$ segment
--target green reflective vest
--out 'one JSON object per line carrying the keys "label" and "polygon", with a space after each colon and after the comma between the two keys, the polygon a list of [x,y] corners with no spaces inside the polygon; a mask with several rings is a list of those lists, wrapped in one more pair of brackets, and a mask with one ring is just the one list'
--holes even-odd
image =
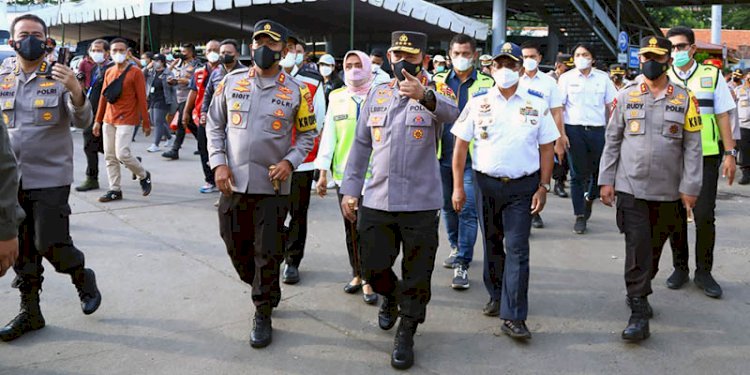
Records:
{"label": "green reflective vest", "polygon": [[[346,90],[346,86],[331,92],[329,96],[329,105],[328,109],[333,117],[332,129],[326,129],[323,131],[335,131],[336,137],[336,141],[331,168],[334,181],[339,181],[343,180],[345,169],[349,154],[356,136],[356,128],[360,107],[363,103],[358,104],[355,100],[353,95]],[[366,179],[371,178],[371,170],[367,171]]]}
{"label": "green reflective vest", "polygon": [[[455,94],[446,82],[449,75],[452,71],[438,73],[433,76],[437,92],[455,101],[457,105],[459,102],[459,98],[460,92]],[[491,89],[494,85],[494,80],[488,75],[477,71],[477,76],[468,89],[468,94],[470,98],[474,96],[478,92]],[[439,159],[442,152],[442,136],[438,141],[437,155]],[[471,153],[473,148],[470,145],[469,152]]]}
{"label": "green reflective vest", "polygon": [[720,151],[718,142],[720,134],[717,121],[715,116],[714,101],[714,94],[718,81],[721,77],[719,69],[710,65],[704,65],[698,64],[698,66],[691,76],[686,80],[680,79],[673,68],[668,71],[669,78],[677,82],[682,82],[695,96],[697,100],[703,126],[701,131],[703,152],[704,156],[718,155]]}

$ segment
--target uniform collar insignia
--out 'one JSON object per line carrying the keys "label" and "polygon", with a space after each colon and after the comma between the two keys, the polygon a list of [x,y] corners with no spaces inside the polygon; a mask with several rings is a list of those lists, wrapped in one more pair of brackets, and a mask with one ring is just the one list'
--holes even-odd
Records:
{"label": "uniform collar insignia", "polygon": [[281,84],[285,84],[284,83],[286,79],[286,74],[283,72],[281,72],[278,77],[277,82]]}
{"label": "uniform collar insignia", "polygon": [[674,92],[674,86],[671,84],[669,84],[667,90],[667,96],[672,96]]}
{"label": "uniform collar insignia", "polygon": [[648,92],[648,85],[647,87],[646,83],[641,83],[640,88],[641,93],[644,94]]}

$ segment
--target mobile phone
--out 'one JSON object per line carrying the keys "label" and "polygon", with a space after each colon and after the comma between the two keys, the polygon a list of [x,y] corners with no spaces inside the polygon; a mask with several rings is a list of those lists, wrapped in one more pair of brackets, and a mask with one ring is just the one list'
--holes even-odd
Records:
{"label": "mobile phone", "polygon": [[56,61],[61,63],[62,64],[67,66],[67,63],[69,58],[70,50],[64,47],[59,49]]}

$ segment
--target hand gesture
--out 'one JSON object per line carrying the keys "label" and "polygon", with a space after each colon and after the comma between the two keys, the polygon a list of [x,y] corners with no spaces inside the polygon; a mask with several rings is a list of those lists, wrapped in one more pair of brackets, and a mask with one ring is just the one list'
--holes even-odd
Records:
{"label": "hand gesture", "polygon": [[[352,209],[358,207],[359,202],[358,198],[346,195],[345,195],[341,202],[341,208],[345,218],[351,222],[355,222],[357,218],[356,213],[356,209]],[[351,206],[349,203],[351,200],[353,203]]]}
{"label": "hand gesture", "polygon": [[79,83],[73,70],[70,68],[62,64],[54,64],[52,68],[51,77],[56,81],[60,82],[65,86],[68,91],[75,92],[81,91],[81,87]]}
{"label": "hand gesture", "polygon": [[224,195],[228,197],[232,195],[233,192],[232,187],[234,184],[233,174],[227,165],[220,165],[214,169],[215,182],[217,186]]}
{"label": "hand gesture", "polygon": [[612,207],[614,202],[615,197],[615,193],[614,188],[612,185],[603,185],[600,189],[600,200],[603,204],[607,206]]}
{"label": "hand gesture", "polygon": [[418,101],[423,99],[425,94],[425,88],[422,84],[418,78],[410,74],[404,69],[402,69],[402,73],[406,79],[399,82],[399,94],[410,98]]}

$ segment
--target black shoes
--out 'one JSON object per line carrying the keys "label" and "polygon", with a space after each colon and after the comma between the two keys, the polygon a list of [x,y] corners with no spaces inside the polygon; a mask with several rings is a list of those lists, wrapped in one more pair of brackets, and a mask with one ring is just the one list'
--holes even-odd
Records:
{"label": "black shoes", "polygon": [[286,264],[283,273],[282,282],[286,284],[290,284],[290,285],[298,283],[300,279],[298,268],[297,266]]}
{"label": "black shoes", "polygon": [[703,289],[705,295],[714,298],[720,298],[722,294],[722,289],[712,276],[710,272],[706,271],[696,271],[694,277],[694,282],[699,288]]}
{"label": "black shoes", "polygon": [[152,189],[151,174],[147,170],[146,175],[145,179],[140,180],[140,185],[142,189],[142,192],[143,196],[148,196],[150,193]]}
{"label": "black shoes", "polygon": [[96,190],[100,188],[98,180],[96,178],[88,177],[87,177],[85,181],[81,185],[76,187],[75,190],[79,192],[84,192],[94,190]]}
{"label": "black shoes", "polygon": [[592,214],[592,209],[594,201],[593,199],[590,200],[587,194],[585,197],[584,195],[585,207],[585,214],[584,216],[586,220],[589,220]]}
{"label": "black shoes", "polygon": [[532,216],[532,219],[531,224],[533,228],[540,229],[544,227],[544,223],[540,215],[538,214],[536,214]]}
{"label": "black shoes", "polygon": [[354,294],[358,292],[362,289],[362,285],[361,283],[354,285],[356,284],[347,283],[344,287],[343,289],[345,293],[350,294]]}
{"label": "black shoes", "polygon": [[265,308],[266,311],[261,311],[265,309],[260,307],[259,306],[255,314],[253,324],[253,328],[250,334],[250,346],[257,349],[267,347],[272,341],[272,324],[270,308]]}
{"label": "black shoes", "polygon": [[399,310],[395,297],[390,297],[384,296],[378,315],[378,323],[380,328],[384,330],[390,330],[396,323],[398,318]]}
{"label": "black shoes", "polygon": [[120,191],[114,191],[112,190],[107,192],[102,196],[98,198],[98,201],[104,203],[118,200],[122,200],[122,192]]}
{"label": "black shoes", "polygon": [[394,349],[391,358],[391,366],[396,369],[403,370],[409,369],[414,364],[414,352],[413,350],[414,342],[413,338],[416,332],[418,324],[417,322],[407,319],[402,319],[397,330],[394,342]]}
{"label": "black shoes", "polygon": [[564,183],[560,182],[556,182],[553,190],[554,194],[561,198],[567,198],[568,196],[567,192],[565,191],[565,187]]}
{"label": "black shoes", "polygon": [[363,300],[366,304],[371,305],[373,305],[377,303],[378,299],[378,295],[377,293],[374,293],[370,294],[363,294]]}
{"label": "black shoes", "polygon": [[496,317],[494,316],[499,316],[500,310],[500,301],[498,300],[490,299],[483,309],[483,314],[487,316]]}
{"label": "black shoes", "polygon": [[34,288],[30,291],[21,293],[20,313],[4,327],[0,329],[0,340],[7,342],[16,339],[29,332],[43,328],[46,324],[44,318],[41,313],[39,303],[39,289]]}
{"label": "black shoes", "polygon": [[738,180],[738,184],[741,185],[746,185],[750,184],[750,171],[743,169],[741,178]]}
{"label": "black shoes", "polygon": [[[646,316],[648,319],[652,319],[654,315],[653,310],[648,301],[646,297],[644,297],[645,303],[645,308],[644,312]],[[630,298],[626,298],[626,303],[628,307],[631,307],[631,300]]]}
{"label": "black shoes", "polygon": [[511,320],[505,320],[501,327],[501,331],[507,335],[515,339],[521,339],[525,340],[527,339],[531,339],[531,334],[526,326],[525,321],[519,320],[515,321]]}
{"label": "black shoes", "polygon": [[647,316],[647,310],[649,307],[646,297],[629,297],[628,300],[632,312],[627,326],[623,331],[621,336],[623,340],[634,342],[645,340],[650,336],[649,319]]}
{"label": "black shoes", "polygon": [[86,315],[93,314],[99,307],[101,303],[101,295],[97,285],[94,271],[90,269],[83,269],[80,276],[74,277],[74,284],[78,292],[81,303],[82,312]]}
{"label": "black shoes", "polygon": [[179,153],[178,151],[173,149],[163,153],[162,154],[161,156],[170,160],[178,160],[179,158]]}
{"label": "black shoes", "polygon": [[671,289],[679,289],[686,284],[689,280],[689,272],[677,269],[676,268],[668,278],[666,282],[667,287]]}
{"label": "black shoes", "polygon": [[574,226],[574,232],[577,234],[583,234],[586,232],[587,224],[587,219],[583,216],[577,216],[576,219]]}

